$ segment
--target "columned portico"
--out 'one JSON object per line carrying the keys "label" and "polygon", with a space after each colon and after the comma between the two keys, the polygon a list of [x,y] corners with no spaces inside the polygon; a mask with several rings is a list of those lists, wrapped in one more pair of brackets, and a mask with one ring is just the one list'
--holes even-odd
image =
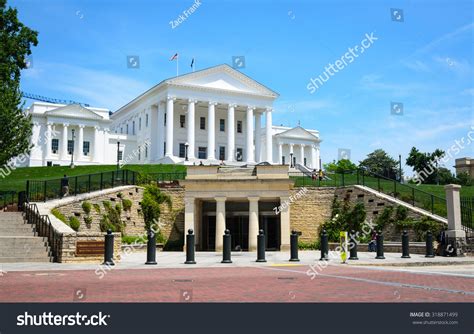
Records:
{"label": "columned portico", "polygon": [[223,245],[223,238],[224,232],[226,228],[226,213],[225,206],[226,198],[224,197],[217,197],[215,198],[216,202],[216,229],[215,244],[215,248],[216,252],[218,252],[222,251]]}
{"label": "columned portico", "polygon": [[215,134],[215,130],[216,126],[215,121],[215,109],[216,103],[214,102],[209,102],[208,107],[208,154],[207,158],[210,160],[214,160],[216,159],[215,154],[215,140],[216,142]]}
{"label": "columned portico", "polygon": [[96,162],[100,160],[99,147],[99,131],[100,127],[99,126],[95,126],[94,129],[94,140],[92,148],[93,149],[93,153],[92,158],[93,156],[93,161]]}
{"label": "columned portico", "polygon": [[174,101],[177,99],[173,97],[167,97],[166,118],[166,150],[165,154],[168,158],[173,156],[173,140],[174,118]]}
{"label": "columned portico", "polygon": [[248,197],[249,203],[249,251],[256,251],[257,249],[257,237],[259,229],[259,214],[258,209],[259,197]]}
{"label": "columned portico", "polygon": [[52,123],[50,122],[47,123],[46,137],[47,141],[46,154],[46,159],[50,159],[51,157],[52,151],[51,147],[52,133]]}
{"label": "columned portico", "polygon": [[253,142],[254,130],[253,118],[254,108],[252,107],[247,107],[246,118],[246,124],[247,122],[246,131],[246,162],[249,163],[253,163],[255,162],[254,157],[254,140]]}
{"label": "columned portico", "polygon": [[67,151],[68,145],[68,130],[69,124],[65,123],[63,125],[62,135],[61,148],[60,160],[64,160],[68,159],[68,149]]}
{"label": "columned portico", "polygon": [[304,144],[300,144],[300,159],[299,161],[301,165],[305,165],[304,162],[304,150],[305,146]]}
{"label": "columned portico", "polygon": [[279,164],[283,164],[283,145],[280,141],[278,144],[278,150]]}
{"label": "columned portico", "polygon": [[84,132],[84,124],[83,126],[82,124],[78,126],[79,130],[77,143],[76,160],[82,160],[83,154],[83,150]]}
{"label": "columned portico", "polygon": [[[273,144],[272,137],[273,139],[272,128],[272,109],[267,107],[266,112],[266,126],[265,124],[266,129],[265,133],[266,139],[265,137],[266,149],[266,161],[272,163],[273,161]],[[281,158],[281,153],[280,156]]]}

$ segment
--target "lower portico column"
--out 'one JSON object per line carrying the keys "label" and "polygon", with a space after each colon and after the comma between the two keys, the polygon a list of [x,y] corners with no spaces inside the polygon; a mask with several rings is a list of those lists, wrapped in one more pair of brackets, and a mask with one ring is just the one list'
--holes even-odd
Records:
{"label": "lower portico column", "polygon": [[195,229],[195,198],[191,197],[187,197],[189,198],[185,198],[185,208],[184,225],[185,229],[184,234],[184,246],[183,250],[185,250],[186,244],[186,236],[188,232],[186,232],[190,229],[196,230]]}
{"label": "lower portico column", "polygon": [[246,162],[249,163],[254,163],[254,139],[253,141],[254,133],[254,121],[253,116],[254,110],[251,106],[247,108],[246,119]]}
{"label": "lower portico column", "polygon": [[50,159],[52,154],[52,125],[54,125],[50,122],[48,122],[47,125],[47,129],[45,135],[47,144],[46,145],[46,159]]}
{"label": "lower portico column", "polygon": [[94,162],[98,162],[100,160],[99,149],[99,131],[100,127],[99,126],[95,126],[94,129],[94,140],[92,148],[93,152],[92,156]]}
{"label": "lower portico column", "polygon": [[76,161],[78,161],[82,160],[83,154],[83,150],[84,132],[84,125],[79,125],[79,131],[78,138],[77,142]]}
{"label": "lower portico column", "polygon": [[260,163],[263,159],[261,158],[263,158],[261,154],[261,115],[259,112],[255,112],[255,162]]}
{"label": "lower portico column", "polygon": [[258,207],[259,197],[248,197],[249,203],[249,238],[248,242],[249,246],[249,251],[257,251],[257,237],[259,230],[259,212]]}
{"label": "lower portico column", "polygon": [[226,216],[225,205],[226,197],[217,197],[215,198],[216,202],[216,220],[215,251],[217,252],[221,252],[223,248],[223,236],[225,231],[226,225],[225,214]]}
{"label": "lower portico column", "polygon": [[187,135],[188,149],[187,156],[188,154],[188,159],[194,159],[195,145],[195,106],[196,100],[189,99],[188,102],[188,110],[187,131]]}
{"label": "lower portico column", "polygon": [[67,160],[68,158],[68,128],[69,124],[65,123],[63,125],[62,139],[61,146],[61,154],[60,156],[61,160]]}
{"label": "lower portico column", "polygon": [[[273,139],[272,132],[272,109],[267,107],[266,112],[266,128],[265,132],[266,138],[265,140],[266,144],[266,158],[265,160],[270,163],[273,163],[273,153],[272,148],[273,150],[273,146],[272,137]],[[281,159],[281,155],[280,153],[280,158],[278,159]]]}
{"label": "lower portico column", "polygon": [[280,251],[286,251],[290,249],[290,210],[289,205],[290,207],[290,202],[289,197],[280,197],[280,228],[281,242]]}
{"label": "lower portico column", "polygon": [[279,156],[278,158],[279,164],[283,164],[283,158],[282,160],[283,154],[283,147],[282,147],[283,145],[280,141],[278,144],[278,156]]}
{"label": "lower portico column", "polygon": [[169,157],[173,156],[173,143],[174,111],[174,101],[177,99],[173,97],[167,97],[166,118],[166,149],[165,156]]}
{"label": "lower portico column", "polygon": [[300,164],[304,166],[305,165],[304,162],[304,150],[305,146],[304,144],[300,144]]}
{"label": "lower portico column", "polygon": [[234,161],[235,159],[235,109],[236,105],[232,104],[229,104],[228,109],[228,124],[227,128],[228,136],[228,140],[227,138],[228,145],[227,160],[230,161]]}

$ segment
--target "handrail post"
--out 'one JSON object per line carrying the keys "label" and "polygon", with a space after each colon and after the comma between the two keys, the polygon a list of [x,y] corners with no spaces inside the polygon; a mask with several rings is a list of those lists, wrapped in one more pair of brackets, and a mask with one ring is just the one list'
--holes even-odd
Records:
{"label": "handrail post", "polygon": [[29,189],[30,191],[30,182],[28,179],[26,182],[26,197],[27,199],[30,198]]}

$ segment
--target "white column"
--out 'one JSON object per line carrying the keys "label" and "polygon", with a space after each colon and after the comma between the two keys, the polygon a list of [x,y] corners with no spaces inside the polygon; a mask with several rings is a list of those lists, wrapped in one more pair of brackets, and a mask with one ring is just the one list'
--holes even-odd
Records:
{"label": "white column", "polygon": [[145,134],[149,131],[146,128],[146,115],[148,114],[149,126],[151,130],[150,133],[150,140],[149,147],[150,161],[155,161],[160,158],[159,153],[159,138],[162,133],[159,128],[158,114],[159,112],[157,106],[150,106],[145,109],[145,113],[142,114],[141,120],[141,130],[139,130],[140,134]]}
{"label": "white column", "polygon": [[227,141],[228,145],[227,154],[227,160],[230,161],[234,161],[235,159],[235,105],[231,104],[229,104],[228,109],[228,115],[227,136]]}
{"label": "white column", "polygon": [[289,157],[290,161],[289,166],[292,166],[293,164],[294,151],[293,148],[294,144],[289,144]]}
{"label": "white column", "polygon": [[195,198],[190,197],[186,197],[185,200],[185,206],[184,223],[185,227],[184,236],[184,248],[185,250],[186,242],[186,235],[188,234],[188,230],[191,229],[195,230],[195,202]]}
{"label": "white column", "polygon": [[254,130],[253,117],[253,113],[254,109],[252,107],[248,107],[247,109],[246,120],[246,159],[247,163],[254,163],[254,144],[253,140]]}
{"label": "white column", "polygon": [[280,251],[286,251],[290,249],[290,211],[289,204],[290,202],[289,197],[280,197],[280,230],[281,242]]}
{"label": "white column", "polygon": [[256,251],[257,249],[257,237],[259,230],[259,222],[258,218],[259,216],[258,205],[259,197],[248,197],[249,203],[249,238],[248,242],[249,246],[249,251]]}
{"label": "white column", "polygon": [[304,144],[300,144],[300,164],[304,166],[304,150],[305,146]]}
{"label": "white column", "polygon": [[100,161],[99,146],[99,131],[100,127],[99,126],[95,126],[94,129],[94,141],[92,145],[93,154],[92,157],[94,162],[98,162]]}
{"label": "white column", "polygon": [[[151,130],[152,132],[156,130],[158,131],[158,142],[156,143],[151,144],[154,145],[158,145],[157,151],[158,153],[158,157],[156,158],[160,159],[164,157],[165,155],[165,150],[164,146],[165,140],[165,131],[166,131],[164,123],[165,107],[165,102],[163,101],[159,101],[158,104],[158,119],[157,128],[155,129],[152,127]],[[153,126],[153,123],[150,125]]]}
{"label": "white column", "polygon": [[65,123],[66,124],[63,124],[62,138],[61,147],[61,152],[60,159],[63,160],[67,160],[68,158],[67,143],[68,145],[68,127],[69,125]]}
{"label": "white column", "polygon": [[[266,158],[265,160],[270,163],[273,163],[273,153],[272,148],[273,150],[273,146],[272,137],[273,139],[272,132],[272,109],[268,108],[270,109],[266,109],[266,129],[265,136],[266,136],[265,140],[266,144]],[[281,153],[279,159],[281,160]]]}
{"label": "white column", "polygon": [[317,169],[316,152],[315,145],[311,145],[310,147],[311,151],[311,166],[309,166],[313,169]]}
{"label": "white column", "polygon": [[53,123],[49,122],[47,124],[47,129],[45,134],[46,142],[46,159],[50,159],[52,154],[52,124]]}
{"label": "white column", "polygon": [[76,147],[78,148],[76,152],[76,161],[82,160],[83,154],[83,140],[84,136],[83,135],[84,125],[79,125],[79,131],[78,135],[77,146]]}
{"label": "white column", "polygon": [[283,162],[282,155],[283,157],[283,147],[282,147],[283,145],[280,141],[278,144],[278,153],[279,157],[278,158],[279,164],[282,164]]}
{"label": "white column", "polygon": [[173,140],[174,118],[174,104],[175,98],[171,97],[167,97],[166,118],[166,151],[165,156],[169,157],[173,156]]}
{"label": "white column", "polygon": [[259,112],[255,112],[255,161],[258,163],[262,161],[261,159],[262,155],[261,154],[261,115]]}
{"label": "white column", "polygon": [[189,145],[188,148],[188,158],[190,159],[194,159],[195,155],[195,104],[197,101],[189,99],[188,101],[187,134],[187,141]]}
{"label": "white column", "polygon": [[319,169],[317,170],[322,169],[322,166],[320,166],[320,150],[319,146],[315,146],[315,156],[316,164],[314,168]]}
{"label": "white column", "polygon": [[217,197],[215,198],[216,202],[216,224],[215,247],[215,251],[218,252],[222,251],[223,245],[223,236],[225,231],[226,225],[225,214],[226,216],[225,208],[225,204],[226,198],[224,197]]}
{"label": "white column", "polygon": [[215,107],[216,103],[214,102],[209,102],[208,109],[208,151],[207,158],[213,160],[215,160]]}

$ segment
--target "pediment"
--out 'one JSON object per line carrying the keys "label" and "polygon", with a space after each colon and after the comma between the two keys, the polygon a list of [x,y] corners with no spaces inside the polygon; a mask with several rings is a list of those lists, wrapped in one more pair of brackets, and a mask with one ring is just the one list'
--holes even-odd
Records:
{"label": "pediment", "polygon": [[313,134],[303,128],[299,126],[290,129],[276,135],[276,137],[291,138],[296,139],[300,139],[316,141],[320,141],[320,139]]}
{"label": "pediment", "polygon": [[47,111],[45,114],[49,116],[61,117],[72,118],[89,119],[96,120],[102,120],[103,117],[92,111],[78,104],[73,104]]}
{"label": "pediment", "polygon": [[230,91],[238,93],[243,93],[255,95],[259,95],[277,98],[278,94],[270,89],[251,78],[227,65],[224,64],[192,73],[187,74],[174,78],[166,80],[167,84],[189,87]]}

